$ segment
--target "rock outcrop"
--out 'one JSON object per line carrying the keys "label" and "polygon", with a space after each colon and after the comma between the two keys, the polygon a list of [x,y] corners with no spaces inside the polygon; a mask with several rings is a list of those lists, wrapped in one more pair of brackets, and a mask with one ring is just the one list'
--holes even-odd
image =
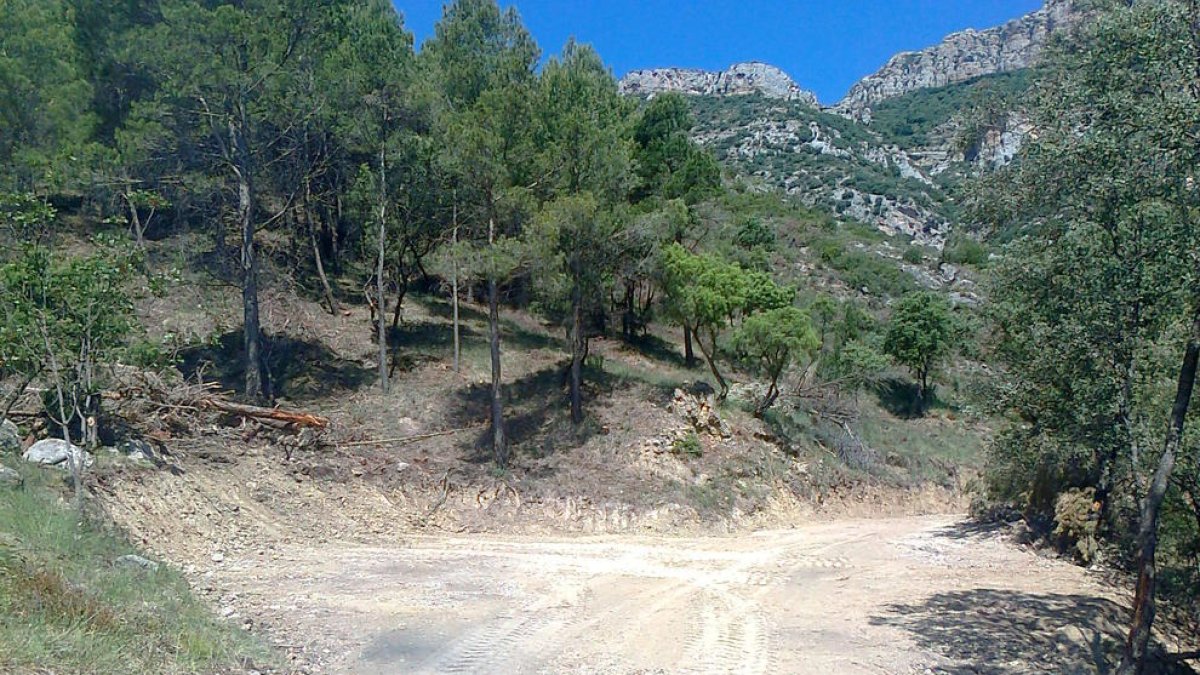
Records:
{"label": "rock outcrop", "polygon": [[801,102],[813,106],[817,105],[816,95],[799,87],[787,74],[777,67],[758,62],[737,64],[724,71],[716,72],[693,69],[670,68],[635,70],[627,74],[619,84],[623,94],[645,96],[669,92],[677,92],[690,95],[727,96],[760,94],[769,98]]}
{"label": "rock outcrop", "polygon": [[23,478],[18,472],[8,467],[0,466],[0,488],[11,489],[15,489],[20,488],[23,484]]}
{"label": "rock outcrop", "polygon": [[998,27],[985,30],[966,30],[949,35],[938,45],[920,51],[899,53],[880,70],[857,83],[845,98],[832,109],[836,112],[859,120],[869,120],[871,107],[881,101],[924,88],[946,86],[981,76],[1023,69],[1035,64],[1052,34],[1075,23],[1082,14],[1073,7],[1072,0],[1048,0],[1042,9]]}
{"label": "rock outcrop", "polygon": [[0,454],[20,454],[22,449],[21,437],[18,429],[14,423],[6,419],[0,419]]}

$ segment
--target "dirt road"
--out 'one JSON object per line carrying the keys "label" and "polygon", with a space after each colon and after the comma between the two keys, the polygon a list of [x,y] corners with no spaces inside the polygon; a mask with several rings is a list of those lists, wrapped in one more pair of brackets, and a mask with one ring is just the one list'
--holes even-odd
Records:
{"label": "dirt road", "polygon": [[823,523],[795,530],[725,538],[684,539],[614,536],[553,540],[476,536],[411,538],[401,547],[338,547],[286,550],[276,560],[248,559],[226,561],[213,578],[241,613],[262,622],[323,671],[353,673],[891,673],[1083,673],[1102,672],[1118,638],[1124,611],[1085,570],[1039,556],[949,517]]}

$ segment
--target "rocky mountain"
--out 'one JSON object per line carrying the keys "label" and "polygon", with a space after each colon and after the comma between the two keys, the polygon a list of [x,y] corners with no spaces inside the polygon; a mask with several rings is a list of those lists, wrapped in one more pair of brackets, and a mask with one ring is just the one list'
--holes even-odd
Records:
{"label": "rocky mountain", "polygon": [[620,82],[621,91],[629,95],[648,96],[660,93],[671,92],[702,96],[729,96],[758,94],[773,99],[799,102],[812,106],[817,106],[817,97],[812,93],[801,88],[782,70],[774,66],[759,62],[749,62],[734,65],[724,71],[716,72],[693,69],[667,68],[638,70],[628,73]]}
{"label": "rocky mountain", "polygon": [[857,83],[843,100],[832,109],[836,112],[857,119],[870,120],[872,107],[882,101],[920,89],[951,85],[983,76],[1023,69],[1035,64],[1051,35],[1077,21],[1081,14],[1073,5],[1072,0],[1048,0],[1042,9],[998,27],[985,30],[966,30],[949,35],[938,45],[919,51],[901,53],[895,56],[880,70]]}
{"label": "rocky mountain", "polygon": [[[860,222],[925,245],[941,246],[958,218],[960,187],[965,177],[1005,165],[1015,157],[1028,130],[1028,122],[1020,112],[1020,102],[1030,86],[1029,67],[1035,63],[1053,33],[1077,22],[1081,15],[1070,0],[1048,0],[1042,9],[993,29],[955,32],[933,48],[895,55],[884,68],[855,85],[845,100],[831,108],[820,108],[814,95],[804,90],[781,70],[763,63],[738,64],[723,72],[680,69],[634,70],[620,82],[623,93],[644,97],[666,92],[687,94],[695,116],[694,136],[754,190],[779,190],[809,205],[830,212],[839,220]],[[993,112],[983,115],[983,100],[992,101]],[[1009,114],[995,114],[996,105]]]}

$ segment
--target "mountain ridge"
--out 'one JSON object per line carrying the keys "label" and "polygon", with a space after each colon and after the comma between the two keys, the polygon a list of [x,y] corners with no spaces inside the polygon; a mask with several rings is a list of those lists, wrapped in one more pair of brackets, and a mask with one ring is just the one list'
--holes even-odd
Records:
{"label": "mountain ridge", "polygon": [[856,82],[841,101],[824,107],[816,95],[798,83],[779,67],[762,61],[740,62],[720,71],[678,67],[634,69],[620,79],[620,90],[626,95],[649,96],[669,92],[706,96],[761,94],[768,98],[800,102],[868,123],[871,119],[871,108],[878,103],[918,90],[953,85],[984,76],[1021,70],[1034,65],[1053,34],[1074,24],[1082,15],[1071,0],[1047,0],[1042,8],[994,27],[983,29],[968,28],[948,34],[938,43],[922,49],[900,52],[891,57],[880,69]]}
{"label": "mountain ridge", "polygon": [[1020,70],[1035,64],[1054,33],[1075,24],[1082,15],[1071,0],[1048,0],[1041,9],[998,26],[982,30],[968,29],[949,34],[937,44],[920,50],[900,52],[894,56],[879,70],[856,83],[844,98],[830,109],[834,112],[869,122],[871,107],[879,102],[918,90],[952,85],[983,76]]}
{"label": "mountain ridge", "polygon": [[732,96],[758,94],[775,99],[801,102],[814,107],[819,105],[816,94],[802,88],[782,69],[762,61],[750,61],[735,64],[722,71],[708,71],[701,69],[675,67],[642,69],[631,71],[620,80],[620,91],[626,95],[647,96],[670,92],[707,96]]}

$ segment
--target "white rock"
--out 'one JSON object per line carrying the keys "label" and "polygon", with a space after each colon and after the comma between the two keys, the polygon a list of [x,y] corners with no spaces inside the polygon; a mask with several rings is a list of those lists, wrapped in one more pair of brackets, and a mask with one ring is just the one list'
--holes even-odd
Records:
{"label": "white rock", "polygon": [[147,559],[141,556],[129,554],[119,557],[114,563],[117,567],[136,568],[151,571],[157,571],[159,568],[159,563]]}
{"label": "white rock", "polygon": [[93,465],[94,459],[91,454],[76,446],[60,439],[45,439],[34,444],[23,454],[23,458],[29,462],[47,466],[54,466],[66,470],[70,470],[71,461],[80,462],[85,469]]}
{"label": "white rock", "polygon": [[23,483],[23,477],[16,471],[7,467],[0,466],[0,488],[19,488]]}
{"label": "white rock", "polygon": [[693,69],[671,68],[647,69],[631,71],[620,81],[620,89],[623,94],[645,96],[670,92],[675,92],[692,95],[727,96],[760,94],[769,98],[797,101],[814,106],[818,105],[816,95],[801,88],[782,70],[769,64],[758,62],[737,63],[724,71],[716,72]]}

